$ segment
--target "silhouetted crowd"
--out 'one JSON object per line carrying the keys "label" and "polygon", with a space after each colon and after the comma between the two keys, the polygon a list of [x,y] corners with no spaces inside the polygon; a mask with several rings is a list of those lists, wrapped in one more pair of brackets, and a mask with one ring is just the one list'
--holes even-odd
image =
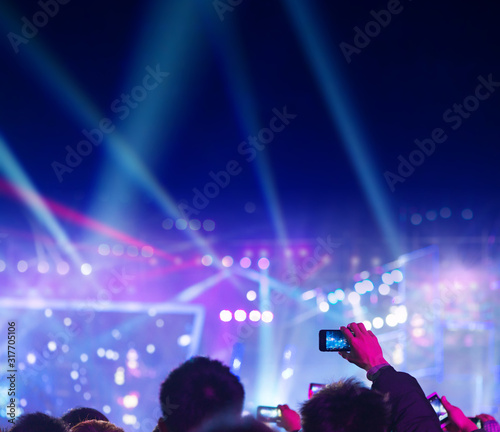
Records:
{"label": "silhouetted crowd", "polygon": [[[500,432],[500,426],[492,416],[483,413],[472,419],[466,416],[461,409],[449,403],[445,396],[440,399],[444,407],[446,420],[441,421],[416,379],[406,373],[396,371],[384,358],[382,350],[376,336],[361,323],[352,323],[341,329],[352,349],[339,353],[343,358],[365,370],[372,385],[370,390],[353,377],[328,384],[301,405],[300,413],[292,410],[285,404],[279,405],[280,415],[275,421],[277,425],[290,432],[439,432],[443,430],[453,432],[470,432],[475,431]],[[221,362],[204,357],[193,357],[172,371],[160,386],[160,403],[162,414],[153,432],[270,432],[269,426],[251,416],[242,416],[245,392],[238,378]],[[111,423],[105,415],[94,409],[80,407],[71,410],[59,418],[38,412],[26,414],[19,417],[9,432],[125,432],[121,428]]]}

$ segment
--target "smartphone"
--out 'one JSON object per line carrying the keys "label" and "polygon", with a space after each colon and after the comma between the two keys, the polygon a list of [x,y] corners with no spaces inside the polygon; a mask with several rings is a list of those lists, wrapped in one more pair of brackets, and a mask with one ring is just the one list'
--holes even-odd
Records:
{"label": "smartphone", "polygon": [[483,428],[483,426],[482,422],[480,418],[476,417],[473,418],[469,417],[469,418],[477,427],[479,429]]}
{"label": "smartphone", "polygon": [[310,383],[309,387],[308,396],[309,399],[317,392],[326,386],[325,384]]}
{"label": "smartphone", "polygon": [[341,330],[319,330],[319,351],[350,351],[351,347]]}
{"label": "smartphone", "polygon": [[269,423],[275,423],[280,417],[281,419],[281,411],[280,409],[276,407],[262,406],[258,406],[257,409],[257,416],[256,416],[258,421]]}
{"label": "smartphone", "polygon": [[446,410],[442,404],[440,399],[436,392],[435,392],[428,396],[427,397],[427,398],[436,413],[441,424],[441,427],[444,428],[448,422],[448,414]]}

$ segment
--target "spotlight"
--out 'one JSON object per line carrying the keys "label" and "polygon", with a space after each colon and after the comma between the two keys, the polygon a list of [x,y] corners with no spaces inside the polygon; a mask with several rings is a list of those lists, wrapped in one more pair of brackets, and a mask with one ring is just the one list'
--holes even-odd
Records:
{"label": "spotlight", "polygon": [[384,320],[380,317],[375,317],[372,322],[373,326],[375,329],[379,329],[383,327],[384,324]]}
{"label": "spotlight", "polygon": [[235,320],[240,322],[245,321],[247,315],[245,311],[240,309],[238,310],[236,310],[234,314],[234,318]]}
{"label": "spotlight", "polygon": [[243,257],[240,261],[240,266],[243,268],[249,268],[251,264],[251,262],[250,258],[246,257]]}
{"label": "spotlight", "polygon": [[233,263],[234,262],[232,257],[230,256],[226,256],[222,258],[222,265],[225,267],[231,267]]}
{"label": "spotlight", "polygon": [[269,258],[263,257],[259,259],[258,264],[259,268],[262,270],[264,270],[268,268],[270,264]]}
{"label": "spotlight", "polygon": [[81,273],[86,276],[91,274],[92,272],[92,266],[90,265],[91,264],[85,263],[81,265]]}
{"label": "spotlight", "polygon": [[249,290],[246,295],[246,296],[249,301],[253,301],[256,300],[257,296],[257,295],[256,291],[252,290]]}
{"label": "spotlight", "polygon": [[232,313],[228,310],[222,310],[220,313],[220,317],[221,321],[226,322],[227,322],[231,321],[232,317]]}
{"label": "spotlight", "polygon": [[256,310],[252,310],[249,315],[249,317],[250,321],[257,322],[261,319],[261,314],[260,312]]}
{"label": "spotlight", "polygon": [[320,311],[325,313],[328,312],[328,311],[330,307],[328,303],[329,302],[323,301],[319,304],[319,307]]}
{"label": "spotlight", "polygon": [[213,259],[211,255],[206,255],[202,257],[201,261],[204,266],[209,266],[213,263]]}
{"label": "spotlight", "polygon": [[184,334],[179,337],[177,341],[179,346],[181,346],[185,347],[191,344],[191,336],[187,334]]}

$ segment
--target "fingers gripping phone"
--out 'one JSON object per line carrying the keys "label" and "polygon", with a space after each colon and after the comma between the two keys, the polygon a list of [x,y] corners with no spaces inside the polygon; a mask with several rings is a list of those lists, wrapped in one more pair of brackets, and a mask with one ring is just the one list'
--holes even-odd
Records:
{"label": "fingers gripping phone", "polygon": [[263,422],[270,423],[274,423],[279,419],[281,418],[281,411],[280,409],[276,407],[262,406],[258,406],[257,409],[257,420]]}
{"label": "fingers gripping phone", "polygon": [[341,330],[319,330],[319,351],[350,351],[351,347],[349,343]]}
{"label": "fingers gripping phone", "polygon": [[436,392],[435,392],[428,396],[426,396],[437,415],[441,425],[441,428],[444,428],[448,422],[448,414],[439,397]]}

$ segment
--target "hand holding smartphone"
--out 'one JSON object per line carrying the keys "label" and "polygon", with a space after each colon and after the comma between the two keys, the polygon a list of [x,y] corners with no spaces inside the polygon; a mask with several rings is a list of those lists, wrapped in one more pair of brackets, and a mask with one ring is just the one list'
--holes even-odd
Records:
{"label": "hand holding smartphone", "polygon": [[428,396],[426,396],[437,415],[441,425],[441,429],[445,427],[449,420],[448,418],[448,414],[439,397],[436,392],[435,392]]}
{"label": "hand holding smartphone", "polygon": [[258,406],[257,409],[257,415],[256,417],[258,421],[269,423],[276,423],[281,417],[281,411],[278,407],[262,406]]}

